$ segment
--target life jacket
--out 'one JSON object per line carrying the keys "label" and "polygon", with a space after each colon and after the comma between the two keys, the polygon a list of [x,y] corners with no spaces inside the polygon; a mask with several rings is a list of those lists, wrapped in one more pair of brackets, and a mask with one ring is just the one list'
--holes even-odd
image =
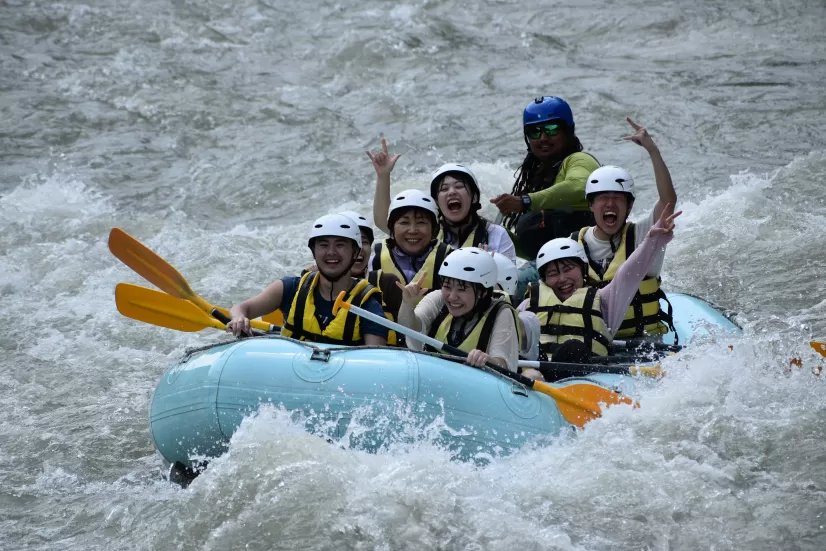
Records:
{"label": "life jacket", "polygon": [[[615,333],[615,337],[620,339],[665,334],[670,329],[676,334],[673,323],[673,308],[660,286],[661,278],[646,277],[642,282],[629,307],[619,328]],[[589,259],[588,284],[599,287],[604,287],[614,278],[620,266],[634,251],[636,244],[635,234],[636,225],[627,221],[621,231],[621,241],[604,273],[601,266],[592,259],[584,236],[589,227],[585,227],[570,236],[575,239],[582,245]],[[663,311],[660,305],[660,299],[666,300],[667,312]]]}
{"label": "life jacket", "polygon": [[[420,282],[422,288],[433,290],[441,287],[441,279],[437,274],[445,258],[453,249],[443,242],[434,239],[432,248],[423,265],[414,277],[418,277],[423,271],[427,271],[427,277]],[[410,283],[397,263],[391,252],[392,247],[389,243],[389,239],[374,244],[374,256],[370,271],[374,272],[379,271],[395,275],[403,285]]]}
{"label": "life jacket", "polygon": [[[478,220],[476,226],[459,246],[460,247],[478,247],[488,244],[488,229],[489,221],[482,217],[478,217]],[[437,239],[441,241],[445,241],[445,232],[444,227],[441,226]],[[461,235],[459,237],[461,240]]]}
{"label": "life jacket", "polygon": [[518,311],[513,306],[511,297],[508,293],[501,289],[494,289],[493,294],[493,300],[499,300],[506,303],[508,306],[512,308],[514,315],[514,319],[517,332],[517,336],[519,344],[519,349],[522,350],[522,343],[524,335],[523,325],[518,316]]}
{"label": "life jacket", "polygon": [[[455,318],[449,312],[445,304],[432,323],[428,331],[428,336],[458,348],[467,353],[474,349],[478,349],[487,353],[497,315],[502,308],[507,308],[513,313],[515,326],[519,327],[515,310],[508,304],[501,300],[492,300],[491,304],[485,313],[479,317],[472,329],[461,339],[452,331]],[[437,350],[433,348],[425,347],[432,352]]]}
{"label": "life jacket", "polygon": [[597,287],[584,287],[577,290],[562,303],[551,288],[543,282],[532,282],[529,288],[530,300],[528,310],[534,312],[540,320],[540,351],[550,358],[557,346],[568,340],[578,340],[583,342],[594,356],[607,356],[612,336],[600,312],[600,300]]}
{"label": "life jacket", "polygon": [[[389,330],[387,341],[388,346],[398,346],[403,347],[405,346],[404,335],[397,334],[394,330]],[[395,312],[386,303],[386,295],[383,291],[381,304],[386,318],[390,321],[396,321],[397,308]],[[369,283],[380,290],[383,290],[380,284],[381,271],[368,273],[367,280]],[[394,282],[398,280],[391,278]]]}
{"label": "life jacket", "polygon": [[[318,319],[314,303],[314,291],[321,275],[317,272],[308,272],[301,277],[297,291],[293,299],[287,319],[281,332],[282,336],[315,342],[345,345],[357,345],[365,343],[360,331],[360,317],[342,307],[329,323],[322,328]],[[351,278],[355,284],[349,292],[346,301],[361,307],[373,296],[378,294],[380,299],[380,293],[377,288],[369,284],[367,280]]]}

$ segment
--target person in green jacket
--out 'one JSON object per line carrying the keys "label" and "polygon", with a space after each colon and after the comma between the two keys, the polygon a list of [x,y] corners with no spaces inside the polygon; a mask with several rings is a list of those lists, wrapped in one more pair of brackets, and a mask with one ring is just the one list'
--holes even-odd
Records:
{"label": "person in green jacket", "polygon": [[528,149],[526,157],[516,174],[516,180],[511,194],[503,194],[490,200],[504,216],[503,225],[512,233],[518,254],[524,258],[535,258],[540,247],[551,239],[567,236],[583,227],[593,225],[594,218],[583,195],[587,177],[601,165],[594,157],[582,151],[583,147],[576,135],[573,115],[569,103],[558,97],[546,96],[537,98],[526,106],[523,115],[524,138]]}

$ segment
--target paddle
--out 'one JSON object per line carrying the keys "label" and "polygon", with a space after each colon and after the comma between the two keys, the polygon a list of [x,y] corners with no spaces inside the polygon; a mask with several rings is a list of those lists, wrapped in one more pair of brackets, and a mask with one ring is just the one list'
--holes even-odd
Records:
{"label": "paddle", "polygon": [[826,357],[826,342],[823,342],[811,341],[810,344],[811,347],[822,356]]}
{"label": "paddle", "polygon": [[648,376],[657,378],[664,374],[659,364],[649,367],[642,367],[631,364],[627,365],[623,364],[607,365],[567,363],[548,361],[539,361],[519,360],[518,365],[523,368],[548,369],[569,372],[579,372],[584,375],[591,373],[601,373]]}
{"label": "paddle", "polygon": [[[172,266],[156,253],[127,233],[119,228],[113,228],[110,233],[109,240],[109,248],[113,255],[136,272],[168,294],[192,302],[202,310],[225,324],[230,321],[227,310],[218,308],[210,304],[194,292],[181,274]],[[269,332],[270,324],[266,321],[251,320],[251,327]],[[283,325],[283,315],[281,319]]]}
{"label": "paddle", "polygon": [[[596,384],[584,383],[570,384],[564,387],[555,387],[543,382],[534,380],[512,372],[496,364],[488,362],[486,368],[535,390],[552,397],[556,402],[561,414],[570,423],[581,428],[588,422],[601,416],[602,410],[600,404],[604,403],[609,405],[621,403],[637,405],[633,400],[605,387]],[[338,295],[333,307],[333,315],[336,315],[340,308],[344,308],[357,315],[440,350],[456,356],[468,357],[464,351],[377,315],[344,301],[345,292]]]}
{"label": "paddle", "polygon": [[[185,332],[194,332],[202,330],[208,327],[224,330],[225,324],[207,314],[191,302],[151,289],[126,283],[119,283],[115,288],[116,304],[119,312],[124,316],[151,324]],[[256,335],[265,335],[266,333],[257,329],[252,331]]]}

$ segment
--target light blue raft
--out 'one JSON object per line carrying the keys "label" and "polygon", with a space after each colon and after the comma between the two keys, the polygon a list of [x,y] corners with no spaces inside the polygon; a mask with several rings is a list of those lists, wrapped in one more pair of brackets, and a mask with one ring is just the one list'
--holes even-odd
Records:
{"label": "light blue raft", "polygon": [[[227,450],[229,440],[245,417],[254,414],[263,403],[284,408],[304,421],[307,430],[343,445],[374,451],[436,427],[436,443],[452,451],[458,459],[471,460],[506,454],[529,441],[571,430],[553,399],[506,378],[431,355],[390,348],[346,348],[300,342],[282,337],[260,337],[223,344],[188,354],[166,372],[158,383],[151,401],[150,426],[153,441],[163,459],[180,471],[198,467],[207,458],[219,456]],[[681,343],[688,343],[712,332],[740,332],[739,328],[722,312],[694,296],[673,293],[668,295],[675,311],[675,324]],[[623,375],[597,374],[553,383],[558,388],[574,383],[597,384],[612,387],[622,382]],[[359,430],[348,430],[354,418]],[[664,342],[674,342],[673,333]]]}

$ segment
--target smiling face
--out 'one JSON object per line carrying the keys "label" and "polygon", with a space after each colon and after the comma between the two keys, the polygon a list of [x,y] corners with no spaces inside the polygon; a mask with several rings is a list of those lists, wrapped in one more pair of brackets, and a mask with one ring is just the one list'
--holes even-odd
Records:
{"label": "smiling face", "polygon": [[475,288],[471,283],[451,278],[444,278],[441,289],[441,294],[449,313],[454,317],[459,317],[471,312],[478,299]]}
{"label": "smiling face", "polygon": [[622,228],[633,205],[633,202],[629,202],[627,194],[619,192],[603,192],[595,195],[590,203],[589,208],[593,212],[598,231],[597,238],[606,239],[618,233]]}
{"label": "smiling face", "polygon": [[584,280],[581,262],[568,258],[563,259],[551,262],[545,266],[544,282],[553,290],[559,300],[564,302],[578,289],[584,286]]}
{"label": "smiling face", "polygon": [[349,267],[354,254],[354,242],[348,238],[329,236],[322,236],[315,239],[314,243],[313,252],[315,262],[322,274],[332,279],[342,275]]}
{"label": "smiling face", "polygon": [[361,247],[359,252],[359,256],[351,268],[350,275],[354,277],[361,278],[365,277],[367,267],[367,263],[370,256],[372,242],[371,242],[368,234],[363,228],[361,231]]}
{"label": "smiling face", "polygon": [[449,174],[443,177],[438,192],[437,199],[437,203],[443,217],[449,222],[456,224],[464,222],[470,214],[472,204],[478,200],[478,197],[472,196],[469,187],[462,181]]}
{"label": "smiling face", "polygon": [[404,212],[394,221],[391,236],[394,240],[399,248],[406,254],[412,256],[418,256],[422,254],[427,250],[433,235],[433,226],[430,218],[423,209],[416,208],[412,208]]}
{"label": "smiling face", "polygon": [[550,136],[544,131],[536,138],[530,138],[528,135],[534,127],[545,127],[550,123],[544,122],[526,127],[526,136],[531,153],[540,160],[551,160],[560,158],[567,150],[568,137],[562,125],[559,125],[559,129],[555,136]]}

